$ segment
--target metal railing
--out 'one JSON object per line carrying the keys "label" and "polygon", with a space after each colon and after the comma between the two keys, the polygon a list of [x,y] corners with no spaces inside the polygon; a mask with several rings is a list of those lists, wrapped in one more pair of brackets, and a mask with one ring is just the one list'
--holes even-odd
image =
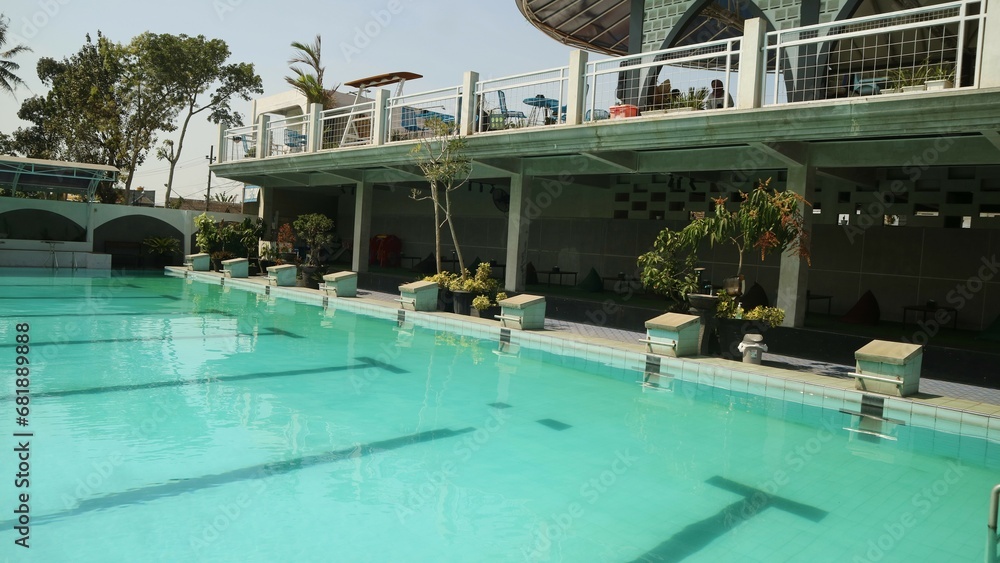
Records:
{"label": "metal railing", "polygon": [[998,539],[997,529],[998,519],[998,510],[1000,510],[1000,483],[992,489],[990,496],[990,504],[988,520],[988,533],[986,557],[987,563],[997,563]]}
{"label": "metal railing", "polygon": [[978,69],[981,58],[973,54],[982,52],[982,9],[986,4],[981,0],[963,0],[954,2],[767,33],[766,56],[769,72],[763,83],[765,105],[865,95],[872,95],[940,87],[975,87],[978,74],[971,67]]}
{"label": "metal railing", "polygon": [[309,126],[309,114],[269,121],[265,133],[264,157],[278,156],[305,152],[308,148]]}
{"label": "metal railing", "polygon": [[422,138],[435,134],[429,122],[435,120],[457,127],[459,125],[462,91],[462,86],[453,86],[432,91],[389,98],[387,103],[385,116],[387,127],[385,127],[386,141],[390,142]]}
{"label": "metal railing", "polygon": [[373,140],[375,109],[375,102],[365,102],[326,110],[321,113],[319,126],[321,131],[320,143],[317,149],[324,150],[352,146],[360,146],[372,144]]}
{"label": "metal railing", "polygon": [[689,111],[699,109],[724,109],[734,107],[738,79],[740,38],[723,40],[592,62],[587,65],[587,76],[584,121],[596,121],[604,118],[673,111]]}
{"label": "metal railing", "polygon": [[569,66],[560,67],[493,79],[480,80],[476,85],[476,99],[477,107],[474,131],[478,132],[559,124],[565,121],[568,88]]}
{"label": "metal railing", "polygon": [[236,161],[248,158],[254,158],[256,154],[256,128],[253,126],[243,126],[227,130],[223,142],[223,146],[220,152],[224,162]]}

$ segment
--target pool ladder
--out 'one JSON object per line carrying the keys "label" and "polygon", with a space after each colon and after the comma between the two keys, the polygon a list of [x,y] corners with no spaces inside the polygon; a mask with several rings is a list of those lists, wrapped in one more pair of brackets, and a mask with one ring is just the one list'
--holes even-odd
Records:
{"label": "pool ladder", "polygon": [[987,552],[986,559],[987,563],[997,563],[998,541],[997,527],[998,523],[998,509],[1000,509],[1000,483],[991,490],[988,524]]}

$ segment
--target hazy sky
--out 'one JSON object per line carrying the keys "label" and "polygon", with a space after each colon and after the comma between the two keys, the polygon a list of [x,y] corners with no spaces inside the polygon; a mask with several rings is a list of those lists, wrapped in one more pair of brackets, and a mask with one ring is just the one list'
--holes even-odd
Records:
{"label": "hazy sky", "polygon": [[[327,86],[389,71],[413,71],[425,77],[407,84],[407,94],[460,84],[463,72],[474,69],[484,78],[505,76],[568,64],[571,49],[545,36],[525,21],[513,0],[378,0],[325,2],[244,0],[174,0],[163,2],[111,0],[21,0],[5,3],[0,10],[10,21],[8,48],[22,42],[34,51],[14,58],[22,67],[18,74],[28,85],[16,91],[17,99],[0,93],[0,130],[8,134],[22,124],[15,115],[22,99],[45,92],[34,71],[39,57],[66,58],[79,50],[88,32],[95,38],[98,30],[114,41],[125,43],[145,31],[225,39],[232,53],[230,62],[252,62],[263,81],[266,96],[287,90],[285,82],[292,41],[311,42],[316,34],[322,34]],[[185,197],[203,198],[208,172],[206,156],[217,135],[216,126],[199,117],[188,133],[173,189]],[[161,205],[167,176],[166,162],[151,156],[139,171],[132,185],[157,191],[157,201]],[[241,184],[213,178],[212,186],[236,195]],[[235,108],[247,117],[251,105],[240,101]]]}

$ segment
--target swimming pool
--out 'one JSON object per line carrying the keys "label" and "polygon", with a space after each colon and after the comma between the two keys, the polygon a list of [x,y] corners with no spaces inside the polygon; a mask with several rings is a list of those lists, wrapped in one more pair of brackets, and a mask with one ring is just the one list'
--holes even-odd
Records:
{"label": "swimming pool", "polygon": [[[30,550],[16,546],[12,518],[0,528],[1,555],[15,561],[801,561],[982,561],[989,490],[1000,466],[1000,441],[961,418],[928,422],[897,400],[889,416],[904,421],[861,433],[856,398],[843,391],[773,386],[724,365],[665,361],[656,387],[643,385],[644,356],[580,348],[513,331],[514,344],[502,346],[480,326],[463,335],[422,325],[429,316],[409,315],[401,324],[391,308],[374,317],[355,314],[339,299],[326,308],[248,289],[169,277],[105,277],[8,270],[0,273],[0,342],[7,373],[15,368],[17,325],[30,324]],[[13,487],[19,427],[11,408],[3,408],[0,509],[12,516],[20,489]],[[16,383],[9,374],[0,389],[5,407],[13,407]]]}

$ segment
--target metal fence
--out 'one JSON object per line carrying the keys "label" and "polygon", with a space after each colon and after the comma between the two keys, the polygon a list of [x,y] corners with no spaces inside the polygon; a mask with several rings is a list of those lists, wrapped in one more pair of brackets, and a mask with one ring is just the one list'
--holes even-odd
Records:
{"label": "metal fence", "polygon": [[976,86],[978,61],[976,54],[982,51],[982,1],[967,0],[768,33],[766,51],[769,71],[765,82],[765,104],[769,105],[855,96],[879,95],[906,91]]}
{"label": "metal fence", "polygon": [[256,154],[256,130],[254,126],[244,126],[233,128],[227,130],[223,141],[223,146],[221,152],[223,161],[236,161],[248,158],[254,158]]}
{"label": "metal fence", "polygon": [[476,86],[477,109],[474,131],[479,132],[559,124],[565,122],[569,68],[567,66],[493,79],[480,80]]}
{"label": "metal fence", "polygon": [[609,118],[685,111],[735,108],[734,100],[738,78],[740,38],[730,39],[592,62],[587,65],[586,95],[584,121],[595,121]]}
{"label": "metal fence", "polygon": [[321,150],[352,146],[360,146],[372,144],[375,109],[375,102],[366,102],[357,104],[330,109],[322,112],[320,120],[321,138],[319,148]]}
{"label": "metal fence", "polygon": [[460,118],[462,86],[455,86],[432,91],[389,98],[386,111],[386,141],[390,142],[422,138],[434,135],[434,122],[445,124],[452,130],[459,125]]}
{"label": "metal fence", "polygon": [[309,131],[309,116],[304,114],[299,116],[270,120],[266,130],[265,157],[302,153],[307,151]]}

